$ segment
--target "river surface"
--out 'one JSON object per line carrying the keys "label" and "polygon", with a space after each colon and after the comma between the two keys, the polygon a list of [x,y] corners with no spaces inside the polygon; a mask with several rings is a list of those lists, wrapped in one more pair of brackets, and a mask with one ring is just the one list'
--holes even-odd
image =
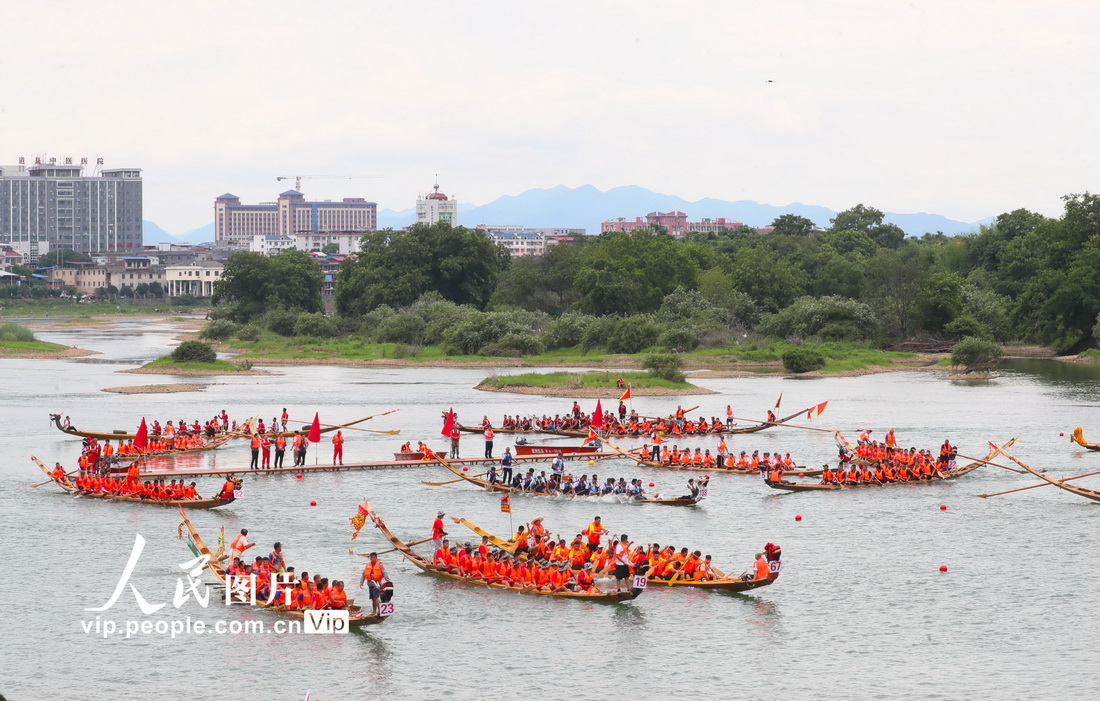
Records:
{"label": "river surface", "polygon": [[[988,466],[954,482],[825,493],[778,493],[751,477],[717,474],[701,507],[683,508],[514,497],[514,524],[542,515],[551,532],[571,537],[599,514],[611,532],[713,554],[717,567],[741,573],[767,541],[783,546],[783,573],[774,585],[744,596],[652,587],[633,603],[602,605],[471,588],[425,575],[393,555],[382,556],[396,584],[396,613],[386,624],[348,635],[98,635],[84,626],[102,622],[277,621],[276,614],[225,605],[217,589],[205,609],[192,598],[175,608],[172,594],[191,554],[177,537],[178,513],[169,509],[72,498],[51,485],[27,488],[44,477],[28,458],[74,467],[80,443],[49,426],[48,413],[58,411],[89,430],[135,429],[139,419],[205,418],[224,408],[234,417],[275,416],[286,406],[293,418],[338,423],[400,407],[400,411],[366,424],[375,429],[402,429],[399,437],[346,430],[345,461],[388,458],[404,439],[442,447],[440,413],[452,405],[465,422],[503,415],[568,411],[570,400],[474,391],[485,369],[285,367],[261,377],[214,377],[205,392],[124,396],[101,391],[106,387],[190,380],[116,373],[165,353],[174,343],[171,329],[124,321],[117,329],[43,330],[39,338],[101,351],[97,357],[69,360],[1,360],[0,427],[6,460],[0,466],[0,541],[7,556],[0,597],[6,605],[0,654],[0,691],[9,699],[215,698],[310,699],[867,698],[1095,698],[1100,685],[1100,578],[1091,546],[1100,527],[1100,505],[1051,487],[986,499],[975,496],[1030,485],[1037,479]],[[901,444],[935,448],[948,438],[966,455],[985,456],[988,442],[1018,437],[1016,456],[1061,478],[1100,469],[1100,455],[1077,448],[1067,437],[1080,424],[1090,440],[1100,440],[1100,376],[1096,367],[1034,361],[1014,363],[990,383],[954,383],[933,371],[808,380],[761,377],[701,380],[720,395],[634,399],[641,414],[668,414],[678,402],[718,416],[731,403],[740,416],[761,417],[782,392],[785,413],[829,400],[825,414],[802,425],[881,435],[894,427]],[[353,544],[348,520],[366,496],[395,533],[409,541],[427,537],[437,510],[446,511],[451,535],[476,542],[451,516],[463,516],[502,536],[510,527],[497,499],[465,484],[436,487],[420,484],[451,477],[441,466],[408,469],[246,478],[243,498],[225,508],[191,514],[209,544],[223,525],[228,538],[246,527],[260,554],[281,540],[289,565],[346,581],[356,597],[363,560],[347,553],[387,547],[369,526]],[[774,429],[729,440],[730,449],[790,452],[801,464],[818,465],[836,456],[829,432]],[[682,494],[688,475],[611,460],[596,464],[600,477],[639,477],[664,494]],[[109,600],[138,535],[147,543],[129,581],[150,602],[168,605],[146,617],[128,588],[109,611],[88,612]],[[248,443],[240,441],[185,464],[248,465]],[[467,434],[461,454],[481,455],[483,442]],[[331,462],[328,442],[309,461]],[[210,495],[218,485],[208,480],[199,491]],[[1079,484],[1098,488],[1100,475]]]}

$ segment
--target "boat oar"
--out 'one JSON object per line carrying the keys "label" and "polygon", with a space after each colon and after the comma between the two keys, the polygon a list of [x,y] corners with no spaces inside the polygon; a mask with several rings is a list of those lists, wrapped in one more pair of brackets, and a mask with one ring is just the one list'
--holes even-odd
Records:
{"label": "boat oar", "polygon": [[[396,435],[400,434],[400,429],[392,430],[378,430],[361,428],[349,425],[333,425],[319,422],[319,425],[328,428],[335,428],[390,435]],[[301,421],[288,418],[288,422],[301,423],[312,423],[305,421]]]}
{"label": "boat oar", "polygon": [[955,454],[959,457],[969,460],[997,467],[1020,474],[1027,474],[1026,471],[991,462],[987,459],[983,458],[977,458],[960,454]]}
{"label": "boat oar", "polygon": [[[755,419],[750,419],[742,417],[738,417],[734,416],[733,419],[743,421],[749,421],[758,424],[765,423],[774,426],[779,426],[807,430],[833,433],[837,432],[833,429],[828,429],[804,426],[796,425],[778,421],[770,422],[766,420],[762,421]],[[812,406],[808,410],[813,408]]]}
{"label": "boat oar", "polygon": [[[440,486],[465,481],[465,480],[461,478],[459,479],[441,482],[437,482],[421,481],[422,484],[433,486]],[[475,478],[484,476],[487,472],[477,474],[470,476]]]}
{"label": "boat oar", "polygon": [[[1048,486],[1054,486],[1049,482],[1042,482],[1042,483],[991,494],[984,494],[976,495],[982,498],[986,498],[996,496],[1043,487]],[[1100,470],[1076,476],[1066,478],[1055,481],[1059,482],[1066,482],[1100,474]]]}
{"label": "boat oar", "polygon": [[[654,416],[639,416],[639,418],[648,419],[654,419],[661,420],[673,418],[675,417],[675,414],[671,415],[658,417]],[[699,404],[690,408],[684,410],[685,416],[690,412],[695,410],[699,408]]]}
{"label": "boat oar", "polygon": [[[36,484],[28,485],[32,488],[36,488],[52,482],[57,481],[51,477],[51,479]],[[70,477],[77,474],[78,470],[74,470],[66,474],[66,477]]]}
{"label": "boat oar", "polygon": [[[404,544],[408,547],[434,540],[430,537],[418,541]],[[378,555],[386,554],[400,549],[395,547],[383,551],[379,551],[374,554]],[[356,553],[349,549],[348,554],[364,557],[369,557],[371,553]]]}

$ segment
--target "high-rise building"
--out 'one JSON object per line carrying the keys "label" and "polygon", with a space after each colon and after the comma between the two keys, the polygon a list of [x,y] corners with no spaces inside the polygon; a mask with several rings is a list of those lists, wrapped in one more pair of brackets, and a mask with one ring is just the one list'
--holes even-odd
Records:
{"label": "high-rise building", "polygon": [[227,193],[215,199],[215,238],[217,242],[247,249],[256,236],[270,236],[293,237],[299,234],[326,233],[363,233],[375,230],[377,223],[377,205],[362,198],[345,198],[340,201],[309,202],[298,190],[289,190],[280,194],[276,203],[241,204],[240,197]]}
{"label": "high-rise building", "polygon": [[439,192],[439,185],[437,182],[434,186],[434,192],[425,196],[419,196],[416,203],[416,224],[426,224],[447,223],[453,226],[458,226],[458,203],[456,198],[449,198],[443,193]]}
{"label": "high-rise building", "polygon": [[68,248],[84,253],[142,250],[142,224],[143,216],[141,168],[116,168],[103,170],[97,175],[84,177],[82,165],[36,164],[32,166],[0,166],[0,242],[24,247],[31,257],[37,257],[39,249]]}

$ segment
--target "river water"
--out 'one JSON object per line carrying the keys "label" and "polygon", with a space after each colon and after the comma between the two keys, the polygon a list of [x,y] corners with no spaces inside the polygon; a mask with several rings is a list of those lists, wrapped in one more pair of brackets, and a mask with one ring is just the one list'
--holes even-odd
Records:
{"label": "river water", "polygon": [[[416,698],[950,698],[1083,698],[1097,695],[1100,582],[1089,548],[1100,525],[1100,506],[1052,487],[987,499],[974,496],[1032,484],[1034,478],[987,466],[955,482],[826,493],[779,494],[752,477],[716,474],[702,507],[674,508],[514,497],[514,523],[542,516],[550,530],[571,537],[599,514],[612,532],[712,553],[718,567],[740,573],[766,541],[782,544],[785,566],[775,585],[744,595],[652,588],[631,604],[599,605],[470,588],[426,575],[392,555],[382,556],[396,582],[395,614],[386,624],[348,635],[96,635],[95,622],[260,621],[272,626],[277,615],[225,605],[216,591],[205,609],[193,599],[175,608],[172,595],[190,553],[177,537],[178,514],[168,509],[71,498],[50,485],[28,489],[43,478],[28,456],[73,467],[80,443],[48,425],[48,412],[60,412],[90,430],[134,429],[139,419],[204,418],[224,408],[233,416],[275,416],[286,406],[293,417],[337,423],[399,407],[401,411],[367,424],[376,429],[403,429],[400,437],[346,431],[345,461],[387,458],[403,440],[425,439],[442,449],[440,412],[453,405],[462,420],[568,410],[569,400],[473,391],[485,369],[272,368],[270,377],[218,377],[201,393],[137,395],[103,393],[104,387],[188,380],[115,373],[164,353],[174,344],[171,329],[126,321],[114,330],[44,330],[39,338],[102,351],[97,357],[64,361],[4,360],[0,415],[6,459],[0,467],[0,539],[8,556],[0,594],[6,605],[0,654],[0,691],[10,699],[212,698],[216,695],[277,699]],[[1069,444],[1068,433],[1079,424],[1094,441],[1100,434],[1100,377],[1095,368],[1036,361],[1015,363],[989,384],[952,383],[934,371],[809,380],[758,377],[701,380],[719,396],[635,399],[642,414],[668,413],[678,402],[717,415],[730,403],[743,416],[760,417],[782,392],[782,408],[792,411],[829,399],[827,411],[808,425],[881,435],[894,427],[902,444],[935,448],[947,437],[966,455],[985,455],[987,443],[1017,437],[1016,456],[1059,477],[1100,469],[1100,456]],[[386,547],[370,527],[352,544],[348,519],[366,496],[395,533],[409,541],[427,537],[437,510],[465,517],[500,535],[510,528],[497,499],[468,485],[425,486],[450,477],[440,466],[409,469],[246,478],[244,497],[228,507],[191,515],[211,545],[222,525],[229,537],[246,527],[263,554],[279,539],[291,565],[345,581],[356,592],[363,560],[347,553]],[[730,440],[730,449],[791,452],[802,464],[819,464],[836,456],[829,433],[775,429]],[[639,476],[665,494],[682,493],[687,476],[613,459],[596,465],[600,476]],[[145,616],[128,588],[109,611],[88,612],[109,600],[138,534],[147,544],[128,582],[161,611]],[[248,465],[244,441],[189,461],[209,465]],[[462,455],[480,455],[482,442],[467,435]],[[474,540],[457,524],[449,533]],[[331,459],[327,442],[317,460]],[[1080,484],[1097,487],[1100,475]]]}

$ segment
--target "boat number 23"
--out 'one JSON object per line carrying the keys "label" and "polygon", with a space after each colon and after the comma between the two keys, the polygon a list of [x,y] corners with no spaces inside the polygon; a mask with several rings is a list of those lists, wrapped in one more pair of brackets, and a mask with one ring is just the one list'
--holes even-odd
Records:
{"label": "boat number 23", "polygon": [[395,608],[393,602],[387,602],[379,604],[379,615],[382,617],[393,615]]}

